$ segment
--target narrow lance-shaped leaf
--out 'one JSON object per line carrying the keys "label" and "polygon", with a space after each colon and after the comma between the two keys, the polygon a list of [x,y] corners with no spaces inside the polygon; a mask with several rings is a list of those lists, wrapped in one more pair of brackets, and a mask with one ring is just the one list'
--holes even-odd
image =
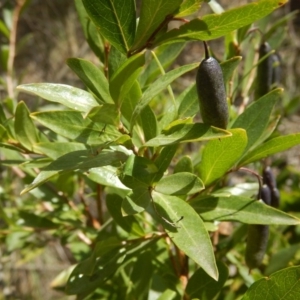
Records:
{"label": "narrow lance-shaped leaf", "polygon": [[270,117],[272,113],[273,108],[282,93],[283,89],[275,89],[253,103],[248,107],[246,109],[235,121],[231,127],[234,128],[242,128],[246,130],[248,139],[248,143],[244,151],[245,154],[255,143],[258,139],[264,132],[268,125]]}
{"label": "narrow lance-shaped leaf", "polygon": [[239,164],[240,166],[249,164],[250,163],[272,155],[281,152],[288,150],[290,148],[300,144],[300,133],[295,133],[297,134],[292,134],[284,136],[280,136],[269,140],[262,144],[258,146],[252,151],[247,153],[240,162]]}
{"label": "narrow lance-shaped leaf", "polygon": [[127,95],[140,73],[145,63],[145,53],[140,53],[128,59],[117,69],[113,75],[110,80],[109,89],[112,97],[115,103],[119,106],[121,102]]}
{"label": "narrow lance-shaped leaf", "polygon": [[130,51],[132,52],[146,45],[147,42],[152,35],[159,26],[177,10],[182,0],[159,0],[155,1],[142,1],[141,6],[141,11],[137,30],[134,42]]}
{"label": "narrow lance-shaped leaf", "polygon": [[205,0],[183,0],[175,16],[177,18],[182,18],[182,17],[190,15],[198,11],[199,10],[201,5],[204,1]]}
{"label": "narrow lance-shaped leaf", "polygon": [[112,126],[94,122],[87,118],[84,119],[81,114],[81,113],[73,111],[48,111],[44,112],[32,113],[30,116],[48,128],[60,135],[65,137],[69,139],[88,144],[101,145],[101,144],[113,141],[119,138],[121,135],[116,128]]}
{"label": "narrow lance-shaped leaf", "polygon": [[193,63],[195,64],[186,65],[178,68],[167,73],[156,80],[152,85],[147,88],[135,109],[131,120],[131,128],[132,128],[136,119],[144,108],[146,107],[153,98],[163,90],[171,83],[176,79],[182,75],[194,69],[198,66],[198,63]]}
{"label": "narrow lance-shaped leaf", "polygon": [[103,0],[99,1],[89,0],[83,0],[83,3],[88,14],[97,27],[99,27],[101,34],[114,46],[120,51],[126,54],[131,46],[133,42],[136,30],[136,25],[135,0]]}
{"label": "narrow lance-shaped leaf", "polygon": [[15,114],[15,133],[17,138],[22,145],[29,150],[33,150],[33,144],[39,142],[37,130],[32,120],[29,115],[29,111],[27,107],[23,101],[22,101],[18,103]]}
{"label": "narrow lance-shaped leaf", "polygon": [[230,131],[233,135],[225,139],[215,140],[210,141],[206,144],[202,154],[202,158],[201,163],[199,169],[200,177],[203,181],[205,185],[208,185],[214,181],[220,178],[236,164],[240,157],[242,155],[247,144],[247,135],[245,130],[241,129],[234,129]]}
{"label": "narrow lance-shaped leaf", "polygon": [[206,198],[198,197],[193,199],[190,204],[201,216],[206,221],[237,221],[249,224],[282,225],[295,225],[300,224],[300,220],[292,216],[265,204],[261,201],[255,200],[241,196],[232,196],[225,197],[211,196]]}
{"label": "narrow lance-shaped leaf", "polygon": [[85,112],[89,111],[93,107],[99,105],[91,94],[83,90],[67,85],[62,84],[44,83],[35,83],[33,84],[26,84],[18,86],[17,89],[21,91],[26,93],[33,94],[49,101],[59,103],[74,110],[79,110],[77,111]]}
{"label": "narrow lance-shaped leaf", "polygon": [[157,209],[162,216],[170,222],[176,222],[176,227],[162,220],[162,223],[173,242],[188,256],[203,268],[206,273],[214,279],[217,280],[219,275],[210,238],[203,222],[196,212],[194,210],[186,201],[174,196],[167,196],[153,191],[153,198]]}
{"label": "narrow lance-shaped leaf", "polygon": [[217,261],[217,265],[219,273],[219,280],[217,281],[214,280],[205,273],[203,269],[199,269],[193,274],[189,280],[186,288],[186,292],[190,297],[192,299],[196,298],[203,299],[213,299],[219,292],[223,287],[228,277],[228,269],[226,265],[221,261]]}
{"label": "narrow lance-shaped leaf", "polygon": [[177,124],[169,128],[171,129],[164,130],[161,134],[154,138],[148,141],[144,146],[155,147],[170,145],[188,142],[194,141],[193,142],[205,140],[216,139],[231,136],[231,133],[228,131],[200,123],[195,124]]}
{"label": "narrow lance-shaped leaf", "polygon": [[180,173],[173,174],[162,178],[155,186],[155,191],[156,191],[163,194],[172,195],[187,195],[194,194],[204,189],[204,187],[203,183],[196,175],[186,172],[178,172]]}
{"label": "narrow lance-shaped leaf", "polygon": [[253,283],[243,296],[242,300],[250,300],[254,299],[258,300],[289,299],[298,299],[300,292],[300,280],[299,282],[300,274],[300,266],[295,266],[293,267],[287,268],[272,274],[268,278],[263,278]]}
{"label": "narrow lance-shaped leaf", "polygon": [[279,0],[265,0],[263,1],[258,1],[236,8],[227,11],[221,14],[213,14],[205,16],[200,19],[195,19],[185,24],[178,28],[174,29],[159,37],[154,44],[156,46],[162,44],[171,43],[180,41],[201,40],[201,41],[215,39],[247,25],[264,17],[287,2],[287,0],[277,1]]}
{"label": "narrow lance-shaped leaf", "polygon": [[110,95],[108,82],[102,71],[92,63],[86,60],[77,58],[69,58],[67,61],[67,65],[72,69],[83,82],[90,91],[97,97],[101,100],[106,103],[114,103]]}

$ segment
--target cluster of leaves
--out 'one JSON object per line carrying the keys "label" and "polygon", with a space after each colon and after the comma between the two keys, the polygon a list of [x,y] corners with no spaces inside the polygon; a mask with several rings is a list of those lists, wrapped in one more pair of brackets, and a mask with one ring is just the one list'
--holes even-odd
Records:
{"label": "cluster of leaves", "polygon": [[[280,118],[276,109],[283,91],[278,87],[249,105],[255,69],[253,62],[258,39],[246,34],[254,22],[266,16],[287,1],[263,0],[216,14],[191,19],[204,0],[170,0],[142,1],[137,24],[135,0],[75,0],[76,6],[86,39],[99,61],[100,66],[79,58],[68,58],[67,63],[85,85],[88,91],[62,84],[41,83],[21,85],[17,90],[38,96],[56,104],[32,113],[22,100],[9,110],[5,105],[0,105],[0,134],[1,158],[6,174],[21,173],[21,184],[28,184],[22,189],[23,208],[12,214],[5,197],[1,199],[0,215],[4,221],[8,251],[35,244],[32,237],[45,229],[69,247],[77,261],[76,265],[62,273],[53,283],[54,287],[64,289],[67,294],[76,294],[80,300],[90,297],[116,299],[183,299],[224,297],[233,293],[238,298],[253,282],[264,274],[272,274],[269,280],[262,279],[253,284],[242,299],[251,299],[253,293],[297,293],[300,268],[294,267],[273,273],[285,267],[295,256],[299,235],[294,228],[300,221],[294,216],[266,205],[256,200],[258,182],[230,186],[230,174],[244,169],[249,165],[259,169],[261,160],[300,144],[300,133],[282,136],[276,131]],[[221,64],[230,104],[230,126],[225,130],[194,121],[199,109],[195,83],[178,95],[174,95],[170,84],[183,75],[198,68],[199,62],[166,71],[189,41],[211,40],[225,35],[225,60]],[[281,225],[280,231],[294,233],[295,244],[271,257],[267,268],[248,274],[243,258],[247,224]],[[222,237],[221,228],[225,221],[235,223],[235,229],[230,237]],[[271,39],[278,28],[286,23],[286,19],[272,26],[265,35]],[[176,29],[168,30],[168,24],[173,20],[183,21],[183,25]],[[242,59],[243,48],[248,49],[241,73],[235,72]],[[274,230],[274,243],[283,245],[288,242],[284,235],[278,240]],[[236,266],[235,274],[229,277],[227,265]],[[88,199],[92,199],[98,210],[94,213],[88,204]],[[192,153],[187,152],[190,144],[201,145]],[[228,283],[235,278],[237,290],[231,290]],[[237,96],[243,100],[241,106],[232,105]],[[289,276],[290,283],[281,284],[282,276]],[[279,262],[277,258],[285,255],[290,259]],[[278,288],[273,287],[274,280]]]}

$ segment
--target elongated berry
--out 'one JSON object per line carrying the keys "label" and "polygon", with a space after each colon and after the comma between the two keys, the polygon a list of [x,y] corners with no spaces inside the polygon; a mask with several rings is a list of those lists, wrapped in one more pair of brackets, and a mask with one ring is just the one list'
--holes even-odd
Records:
{"label": "elongated berry", "polygon": [[199,101],[200,108],[200,112],[203,122],[209,125],[225,129],[227,128],[229,114],[228,113],[228,106],[226,96],[226,92],[224,83],[223,74],[219,63],[214,58],[209,56],[208,48],[206,43],[204,41],[205,51],[205,59],[200,63],[197,74],[196,79],[196,83]]}

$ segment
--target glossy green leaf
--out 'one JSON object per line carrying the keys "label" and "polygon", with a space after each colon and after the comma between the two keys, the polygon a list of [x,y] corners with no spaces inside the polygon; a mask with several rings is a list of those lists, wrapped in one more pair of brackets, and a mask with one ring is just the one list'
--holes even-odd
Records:
{"label": "glossy green leaf", "polygon": [[19,211],[19,217],[22,219],[18,221],[22,224],[22,225],[39,229],[50,229],[57,228],[58,226],[58,224],[56,224],[50,220],[50,219],[43,216],[37,215],[31,212],[26,211],[22,210],[23,211]]}
{"label": "glossy green leaf", "polygon": [[82,81],[89,90],[97,97],[105,103],[114,103],[110,95],[108,82],[103,72],[91,62],[83,59],[75,58],[67,58],[67,64],[77,75]]}
{"label": "glossy green leaf", "polygon": [[135,4],[134,0],[103,0],[99,1],[89,0],[82,0],[86,10],[92,20],[99,29],[102,35],[115,47],[120,51],[126,54],[131,46],[133,42],[135,36],[136,28],[136,21]]}
{"label": "glossy green leaf", "polygon": [[18,103],[15,114],[15,121],[14,125],[15,133],[16,137],[21,144],[26,148],[29,150],[33,150],[33,144],[39,142],[38,133],[36,127],[33,122],[29,115],[29,111],[26,105],[23,101],[22,101]]}
{"label": "glossy green leaf", "polygon": [[298,244],[293,244],[290,246],[281,249],[272,255],[266,268],[264,272],[265,275],[271,275],[271,274],[284,268],[289,266],[289,264],[293,259],[300,248],[300,243],[296,243]]}
{"label": "glossy green leaf", "polygon": [[6,142],[9,138],[8,132],[7,132],[6,128],[2,125],[0,123],[0,141],[2,142]]}
{"label": "glossy green leaf", "polygon": [[235,30],[245,26],[268,15],[274,10],[278,8],[287,2],[287,0],[280,1],[274,0],[264,0],[262,1],[258,1],[226,11],[221,14],[211,14],[198,19],[194,19],[178,28],[174,29],[159,37],[155,42],[155,46],[162,44],[181,41],[202,40],[200,41],[215,39],[225,35]]}
{"label": "glossy green leaf", "polygon": [[169,129],[165,130],[155,138],[148,141],[144,146],[155,147],[170,145],[189,142],[193,142],[221,138],[231,136],[231,133],[225,130],[220,129],[215,127],[211,127],[205,124],[201,123],[196,123],[194,124],[176,124],[173,126],[171,125]]}
{"label": "glossy green leaf", "polygon": [[159,155],[155,160],[154,162],[157,167],[158,170],[157,173],[154,178],[153,182],[156,182],[160,180],[164,173],[168,168],[170,165],[173,158],[175,154],[177,149],[177,145],[170,145],[172,146],[167,146],[163,148],[159,154]]}
{"label": "glossy green leaf", "polygon": [[66,294],[75,294],[84,293],[87,295],[89,294],[99,287],[99,285],[107,280],[111,275],[115,273],[117,269],[121,266],[126,256],[126,252],[118,249],[113,249],[104,255],[100,257],[97,262],[97,270],[93,274],[89,275],[84,272],[87,268],[91,268],[95,266],[89,266],[94,262],[91,260],[86,260],[77,265],[70,276],[66,288]]}
{"label": "glossy green leaf", "polygon": [[167,196],[153,191],[153,198],[158,211],[166,219],[173,223],[177,221],[176,227],[162,220],[162,224],[172,240],[177,246],[180,249],[188,256],[203,268],[204,271],[211,277],[217,281],[219,276],[215,260],[213,249],[209,235],[202,220],[192,207],[186,201],[174,196]]}
{"label": "glossy green leaf", "polygon": [[68,153],[80,150],[90,150],[91,155],[93,154],[92,149],[88,149],[87,146],[81,143],[65,142],[56,142],[54,143],[49,142],[45,143],[38,143],[33,145],[33,148],[34,152],[42,153],[43,154],[53,159],[57,159],[59,157]]}
{"label": "glossy green leaf", "polygon": [[198,66],[198,63],[182,66],[167,73],[159,78],[148,87],[143,94],[143,95],[136,107],[133,114],[131,122],[131,126],[132,128],[136,119],[140,114],[143,109],[147,106],[152,99],[154,97],[158,94],[163,90],[176,79],[182,75],[194,69]]}
{"label": "glossy green leaf", "polygon": [[[185,43],[175,43],[171,45],[163,45],[153,50],[156,56],[164,70],[165,70],[171,65],[181,52],[184,49]],[[157,63],[153,58],[144,70],[139,79],[141,86],[147,86],[153,82],[157,77],[161,75],[161,71]]]}
{"label": "glossy green leaf", "polygon": [[150,195],[149,190],[146,186],[138,186],[132,190],[132,192],[127,195],[124,199],[122,205],[122,214],[125,215],[130,215],[139,213],[143,211],[149,206],[151,199]]}
{"label": "glossy green leaf", "polygon": [[140,73],[145,63],[145,53],[140,53],[128,59],[118,68],[110,79],[109,88],[111,95],[117,105],[120,106],[120,104],[130,90]]}
{"label": "glossy green leaf", "polygon": [[281,225],[296,225],[300,223],[300,220],[286,213],[269,206],[265,204],[261,201],[255,200],[241,196],[235,196],[231,196],[223,197],[213,196],[205,198],[198,197],[192,200],[190,204],[201,216],[206,221],[238,221],[243,223],[252,224]]}
{"label": "glossy green leaf", "polygon": [[98,105],[97,101],[96,101],[91,94],[83,90],[67,85],[62,84],[46,83],[36,83],[32,84],[26,84],[18,86],[17,89],[23,92],[33,94],[49,101],[59,103],[74,110],[79,110],[77,111],[85,112],[89,111],[93,107]]}
{"label": "glossy green leaf", "polygon": [[228,277],[228,269],[226,265],[222,261],[217,261],[217,266],[219,273],[219,278],[217,282],[206,274],[203,269],[199,269],[191,276],[189,280],[186,288],[186,292],[190,297],[190,299],[198,298],[201,299],[213,299],[220,291],[223,287]]}
{"label": "glossy green leaf", "polygon": [[119,126],[120,119],[119,117],[119,113],[115,105],[116,104],[104,104],[93,108],[92,109],[88,114],[87,117],[93,121],[96,122],[112,125]]}
{"label": "glossy green leaf", "polygon": [[182,0],[158,0],[154,1],[142,1],[141,6],[141,11],[136,34],[134,42],[130,51],[133,52],[137,50],[141,49],[146,46],[153,34],[161,24],[177,10],[181,4]]}
{"label": "glossy green leaf", "polygon": [[89,45],[91,49],[102,62],[104,61],[104,41],[94,23],[90,20],[82,2],[82,0],[75,0],[75,4],[78,15],[84,34],[85,38]]}
{"label": "glossy green leaf", "polygon": [[212,140],[207,143],[202,153],[202,158],[199,170],[200,177],[203,181],[205,185],[208,185],[218,179],[219,179],[234,166],[239,159],[247,145],[247,135],[245,130],[241,129],[234,129],[230,131],[233,135],[225,139],[216,140]]}
{"label": "glossy green leaf", "polygon": [[187,195],[194,194],[204,189],[204,186],[202,181],[196,175],[186,172],[181,172],[179,173],[173,174],[162,178],[155,186],[155,191],[156,191],[163,194],[172,195]]}
{"label": "glossy green leaf", "polygon": [[183,119],[189,117],[195,116],[199,111],[199,103],[197,91],[195,83],[194,83],[181,94],[176,101],[180,103],[178,109],[178,118]]}
{"label": "glossy green leaf", "polygon": [[175,16],[177,18],[181,18],[192,14],[198,11],[199,10],[201,5],[204,1],[205,0],[183,0]]}
{"label": "glossy green leaf", "polygon": [[300,274],[300,269],[299,265],[294,267],[287,268],[272,274],[268,278],[263,278],[254,282],[246,292],[242,298],[242,300],[253,300],[251,299],[260,300],[272,300],[276,299],[281,300],[287,300],[298,299],[300,292],[300,280],[299,282]]}
{"label": "glossy green leaf", "polygon": [[194,169],[192,161],[190,157],[186,155],[186,156],[181,157],[177,163],[174,168],[174,173],[187,172],[193,173],[194,171]]}
{"label": "glossy green leaf", "polygon": [[121,132],[120,134],[115,127],[108,125],[97,123],[87,118],[84,119],[80,112],[70,111],[47,111],[45,112],[39,112],[31,114],[31,117],[36,120],[43,125],[48,128],[60,135],[72,140],[88,144],[98,144],[98,145],[116,140],[121,136]]}
{"label": "glossy green leaf", "polygon": [[225,61],[220,63],[220,64],[222,71],[225,84],[230,80],[233,74],[233,73],[239,64],[242,59],[242,57],[240,56],[235,56]]}
{"label": "glossy green leaf", "polygon": [[157,122],[156,116],[152,109],[151,110],[150,106],[146,106],[144,110],[142,111],[140,116],[140,120],[144,135],[144,138],[145,142],[157,136],[158,125]]}
{"label": "glossy green leaf", "polygon": [[123,152],[108,150],[104,150],[96,155],[91,155],[90,151],[86,150],[80,150],[68,153],[58,158],[42,170],[34,180],[31,184],[29,184],[26,188],[22,190],[21,195],[44,183],[49,180],[53,177],[60,173],[75,170],[87,170],[92,168],[105,166],[109,165],[113,165],[118,166],[125,161],[127,157]]}
{"label": "glossy green leaf", "polygon": [[123,216],[121,211],[122,203],[123,199],[119,196],[115,194],[107,194],[106,199],[106,205],[109,212],[112,217],[117,224],[123,229],[127,232],[132,234],[136,236],[142,237],[145,234],[143,229],[134,216]]}
{"label": "glossy green leaf", "polygon": [[122,172],[121,179],[124,184],[129,187],[133,189],[137,187],[137,185],[144,187],[150,186],[155,176],[158,171],[157,166],[150,160],[143,157],[138,156],[134,155],[130,155],[126,162]]}
{"label": "glossy green leaf", "polygon": [[148,295],[150,291],[151,282],[152,282],[154,268],[152,264],[153,258],[151,251],[146,251],[140,254],[139,253],[137,260],[134,264],[130,279],[133,284],[132,288],[132,292],[130,293],[128,298],[133,297],[130,299],[148,299]]}
{"label": "glossy green leaf", "polygon": [[114,187],[119,189],[124,190],[130,191],[130,188],[126,187],[120,180],[118,176],[117,177],[118,172],[117,168],[112,166],[104,166],[102,167],[92,168],[87,172],[85,174],[89,179],[104,186]]}
{"label": "glossy green leaf", "polygon": [[295,133],[297,134],[291,134],[289,135],[276,137],[269,140],[264,143],[259,145],[253,150],[247,153],[240,162],[239,164],[240,166],[248,164],[261,159],[264,158],[269,157],[274,154],[288,150],[290,148],[300,144],[300,133]]}
{"label": "glossy green leaf", "polygon": [[253,103],[240,115],[238,117],[235,121],[231,127],[234,128],[242,128],[246,130],[248,139],[248,143],[245,149],[245,153],[255,144],[257,140],[263,133],[267,127],[273,108],[281,95],[283,90],[281,89],[275,89]]}

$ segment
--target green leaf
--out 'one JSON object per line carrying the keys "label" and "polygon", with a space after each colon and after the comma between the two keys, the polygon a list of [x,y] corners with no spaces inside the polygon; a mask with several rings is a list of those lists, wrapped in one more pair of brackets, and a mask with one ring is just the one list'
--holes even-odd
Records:
{"label": "green leaf", "polygon": [[147,187],[145,186],[137,186],[137,188],[134,188],[131,193],[126,196],[123,201],[122,206],[122,211],[123,215],[130,215],[139,213],[143,211],[149,206],[151,199],[149,191]]}
{"label": "green leaf", "polygon": [[167,73],[163,75],[159,78],[151,85],[145,90],[142,97],[138,103],[134,111],[131,122],[131,126],[132,128],[136,119],[140,114],[143,109],[148,105],[151,100],[163,90],[171,83],[176,79],[182,75],[194,69],[200,65],[197,63],[196,63],[188,65],[182,66]]}
{"label": "green leaf", "polygon": [[172,195],[187,195],[194,194],[204,189],[204,187],[203,183],[196,175],[186,172],[181,172],[179,173],[173,174],[162,178],[154,187],[155,191],[156,191],[163,194]]}
{"label": "green leaf", "polygon": [[299,250],[300,244],[298,243],[279,250],[272,256],[271,257],[267,266],[264,272],[265,275],[271,275],[271,274],[284,268],[289,266],[289,264],[295,256],[296,254]]}
{"label": "green leaf", "polygon": [[176,122],[174,126],[170,125],[171,126],[167,130],[163,130],[161,134],[154,138],[148,141],[144,146],[152,147],[156,147],[169,145],[189,142],[193,142],[214,139],[226,137],[231,136],[231,133],[225,130],[220,129],[215,127],[211,127],[205,124],[200,123],[190,124],[176,124]]}
{"label": "green leaf", "polygon": [[233,167],[243,153],[245,148],[247,145],[247,135],[245,130],[241,129],[232,129],[234,130],[229,130],[233,135],[225,139],[215,140],[211,140],[206,144],[202,154],[202,158],[199,170],[200,177],[203,181],[205,185],[208,185],[218,179],[219,179],[228,171]]}
{"label": "green leaf", "polygon": [[178,8],[183,0],[157,0],[155,1],[142,1],[141,6],[141,11],[136,34],[135,39],[130,52],[133,52],[147,46],[147,43],[159,26],[164,23],[164,21],[172,15]]}
{"label": "green leaf", "polygon": [[83,90],[67,85],[62,84],[44,83],[36,83],[32,84],[26,84],[18,86],[17,89],[23,92],[33,94],[49,101],[59,103],[74,110],[77,110],[83,112],[87,112],[95,106],[98,106],[98,104],[91,94]]}
{"label": "green leaf", "polygon": [[249,24],[264,17],[287,2],[287,0],[280,1],[274,0],[265,0],[261,1],[258,1],[239,7],[226,11],[221,14],[213,14],[207,15],[200,19],[195,19],[175,29],[171,30],[157,39],[154,43],[155,47],[161,44],[171,43],[181,41],[202,40],[210,40],[218,38]]}
{"label": "green leaf", "polygon": [[213,249],[210,238],[203,222],[199,216],[189,204],[180,198],[173,196],[168,196],[153,192],[153,199],[158,210],[163,217],[171,222],[175,222],[181,220],[175,226],[163,221],[163,225],[166,231],[172,240],[177,246],[180,249],[188,256],[203,268],[204,271],[211,277],[216,280],[218,280],[218,271],[215,260]]}
{"label": "green leaf", "polygon": [[29,111],[26,105],[23,101],[22,101],[18,103],[15,114],[15,122],[14,124],[16,137],[18,140],[26,149],[31,150],[33,149],[33,144],[37,143],[39,141],[37,129],[29,115]]}
{"label": "green leaf", "polygon": [[300,144],[300,133],[295,133],[297,134],[292,134],[284,136],[281,136],[273,138],[258,146],[253,150],[247,153],[239,163],[240,166],[249,164],[250,163],[261,159],[267,157],[269,157],[274,154],[288,150],[290,148]]}
{"label": "green leaf", "polygon": [[130,191],[130,188],[126,187],[120,180],[117,175],[118,171],[116,167],[110,166],[104,166],[102,167],[92,168],[86,173],[85,174],[89,179],[104,186],[114,187],[118,189]]}
{"label": "green leaf", "polygon": [[[165,70],[171,65],[181,52],[184,49],[185,43],[173,43],[175,44],[167,45],[163,45],[153,50],[157,58],[164,70]],[[161,71],[156,61],[157,60],[152,59],[149,64],[141,75],[139,80],[141,84],[142,87],[147,86],[153,82],[160,74],[161,76]]]}
{"label": "green leaf", "polygon": [[82,0],[86,10],[92,20],[99,29],[102,35],[115,47],[120,51],[126,54],[130,48],[133,42],[135,36],[136,28],[135,0],[103,0],[99,1],[89,0]]}
{"label": "green leaf", "polygon": [[156,175],[155,176],[153,181],[154,183],[160,180],[164,173],[168,168],[170,165],[173,158],[175,154],[177,149],[177,145],[173,145],[171,146],[167,146],[162,149],[159,155],[154,162],[157,167],[158,170]]}
{"label": "green leaf", "polygon": [[219,277],[218,282],[214,280],[205,273],[203,269],[199,269],[191,276],[189,280],[186,288],[186,292],[190,297],[190,299],[196,298],[203,299],[214,299],[215,297],[220,291],[224,285],[228,277],[228,269],[226,265],[221,261],[217,261],[217,265],[219,273]]}
{"label": "green leaf", "polygon": [[204,1],[205,0],[183,0],[175,16],[177,18],[181,18],[192,14],[198,11],[199,10],[201,5]]}
{"label": "green leaf", "polygon": [[300,292],[300,280],[299,282],[300,274],[300,267],[298,266],[284,269],[273,274],[266,278],[263,278],[253,283],[244,295],[242,300],[250,300],[254,299],[256,300],[260,300],[289,299],[298,299]]}
{"label": "green leaf", "polygon": [[48,181],[53,177],[64,172],[75,170],[87,170],[92,168],[105,166],[109,165],[113,165],[118,166],[125,161],[127,157],[123,152],[108,150],[104,150],[96,156],[91,155],[90,151],[86,150],[80,150],[68,153],[60,157],[51,163],[41,171],[31,184],[29,184],[26,188],[22,190],[21,195]]}
{"label": "green leaf", "polygon": [[180,103],[179,105],[178,112],[178,117],[179,119],[183,119],[188,117],[192,117],[196,115],[198,113],[199,109],[199,103],[197,91],[195,83],[194,83],[181,94],[176,101]]}
{"label": "green leaf", "polygon": [[18,221],[23,225],[21,226],[26,226],[35,228],[40,229],[50,229],[57,228],[58,226],[58,224],[56,224],[49,219],[45,217],[37,215],[33,213],[27,211],[21,210],[23,211],[19,211],[19,217],[22,219]]}
{"label": "green leaf", "polygon": [[253,103],[248,107],[246,109],[235,121],[231,127],[234,128],[242,128],[246,130],[248,139],[248,143],[244,151],[245,154],[256,142],[259,138],[264,132],[267,127],[273,108],[278,100],[280,95],[282,94],[283,89],[275,89],[269,93],[259,99]]}
{"label": "green leaf", "polygon": [[102,62],[104,61],[104,41],[93,22],[90,19],[83,5],[82,0],[75,0],[75,4],[79,19],[82,26],[85,38],[89,45],[91,49]]}
{"label": "green leaf", "polygon": [[239,64],[242,59],[242,57],[240,56],[235,56],[225,61],[220,63],[220,64],[222,71],[225,84],[230,80],[233,74],[233,73]]}
{"label": "green leaf", "polygon": [[119,196],[115,194],[107,194],[106,197],[106,202],[107,208],[110,214],[116,223],[123,229],[127,232],[139,237],[141,237],[145,234],[143,229],[138,222],[134,216],[123,216],[121,211],[122,203],[123,199]]}
{"label": "green leaf", "polygon": [[122,101],[126,96],[130,90],[140,73],[145,63],[145,53],[140,53],[128,59],[117,69],[113,75],[110,80],[109,89],[112,97],[117,105],[119,106]]}
{"label": "green leaf", "polygon": [[6,129],[3,125],[0,124],[0,141],[3,142],[4,142],[8,141],[9,137],[8,133]]}
{"label": "green leaf", "polygon": [[130,155],[125,164],[121,177],[122,182],[127,186],[133,189],[137,188],[138,186],[142,187],[146,187],[150,186],[158,170],[155,164],[150,160],[143,157],[138,156],[134,155]]}
{"label": "green leaf", "polygon": [[269,206],[260,201],[240,196],[232,196],[222,197],[213,196],[204,198],[202,197],[198,197],[191,200],[191,205],[201,216],[206,221],[238,221],[243,223],[252,224],[279,225],[296,225],[300,223],[300,220],[279,210]]}
{"label": "green leaf", "polygon": [[82,81],[89,90],[97,97],[105,103],[114,103],[110,95],[108,82],[102,71],[91,62],[83,59],[75,58],[67,58],[67,64],[77,75]]}
{"label": "green leaf", "polygon": [[192,161],[190,157],[186,155],[186,156],[181,157],[179,161],[177,163],[174,168],[174,173],[186,172],[193,173],[194,171],[194,169]]}
{"label": "green leaf", "polygon": [[[57,158],[70,152],[72,152],[80,150],[88,150],[87,146],[81,143],[65,142],[57,142],[57,141],[52,143],[50,142],[42,143],[38,143],[33,145],[33,151],[39,153],[41,153],[53,159],[57,159]],[[91,150],[91,155],[92,153],[92,148]]]}
{"label": "green leaf", "polygon": [[82,116],[80,112],[70,111],[47,111],[45,112],[39,112],[31,114],[31,117],[36,120],[43,125],[48,128],[60,135],[65,137],[69,139],[88,144],[94,144],[98,145],[116,140],[122,135],[112,126],[98,123],[94,122],[87,118],[85,120]]}
{"label": "green leaf", "polygon": [[148,295],[150,290],[150,286],[152,281],[154,268],[153,268],[152,264],[153,258],[151,251],[146,251],[138,255],[136,262],[134,264],[130,279],[133,285],[132,288],[132,293],[129,294],[132,298],[128,297],[128,298],[133,299],[148,299]]}
{"label": "green leaf", "polygon": [[116,104],[109,104],[105,103],[105,104],[92,108],[90,112],[88,113],[87,117],[93,121],[96,122],[112,125],[119,126],[120,119],[119,117],[119,113],[115,105]]}
{"label": "green leaf", "polygon": [[113,249],[104,255],[100,257],[97,262],[97,269],[94,273],[90,275],[86,274],[85,270],[94,267],[94,262],[88,259],[79,263],[75,268],[69,278],[66,288],[66,294],[76,294],[83,293],[88,295],[99,287],[99,285],[107,280],[111,275],[115,273],[117,269],[121,266],[126,256],[126,252],[122,251],[118,247],[117,249]]}
{"label": "green leaf", "polygon": [[150,106],[146,106],[144,110],[142,111],[140,116],[140,120],[144,135],[144,141],[146,142],[151,139],[157,136],[158,125],[157,122],[156,116]]}

